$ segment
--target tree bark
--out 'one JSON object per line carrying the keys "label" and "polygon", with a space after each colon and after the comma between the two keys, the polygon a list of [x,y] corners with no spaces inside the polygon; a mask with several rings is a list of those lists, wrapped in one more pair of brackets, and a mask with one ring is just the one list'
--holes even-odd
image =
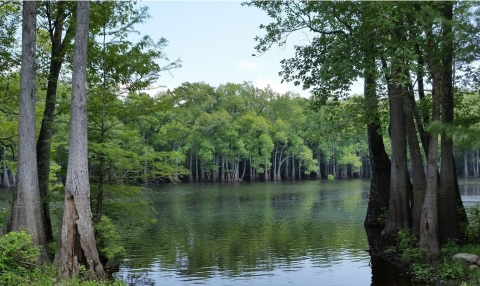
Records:
{"label": "tree bark", "polygon": [[[51,49],[49,75],[47,81],[47,86],[45,106],[44,112],[36,147],[38,172],[39,188],[43,204],[43,216],[47,240],[49,242],[53,241],[53,236],[50,215],[49,200],[48,202],[49,186],[50,163],[51,157],[51,140],[53,133],[53,123],[55,115],[56,105],[56,94],[61,68],[65,58],[66,49],[73,35],[73,28],[68,28],[62,41],[65,20],[68,16],[65,8],[66,2],[59,1],[56,15],[50,15],[55,19],[55,23],[49,27],[49,33],[51,44]],[[44,5],[52,5],[50,2]]]}
{"label": "tree bark", "polygon": [[[438,178],[437,176],[438,172],[437,165],[437,155],[438,141],[437,134],[431,132],[430,139],[427,170],[427,185],[424,203],[422,207],[421,223],[420,228],[420,247],[426,250],[429,258],[435,260],[439,258],[439,247],[438,226],[437,203],[437,182]],[[432,121],[438,120],[440,112],[438,78],[434,77],[432,96]]]}
{"label": "tree bark", "polygon": [[[381,128],[378,123],[379,119],[376,114],[367,127],[370,161],[372,171],[368,206],[364,225],[370,226],[383,226],[384,222],[379,221],[378,219],[388,208],[390,193],[391,162],[386,152],[381,132]],[[368,110],[373,111],[374,115],[378,110],[378,100],[375,93],[376,88],[374,78],[371,73],[366,73],[365,77],[364,92]]]}
{"label": "tree bark", "polygon": [[75,274],[79,274],[81,264],[84,264],[91,278],[100,279],[106,278],[97,250],[92,222],[92,214],[90,206],[90,191],[88,165],[87,116],[86,103],[86,63],[88,40],[89,1],[78,1],[77,6],[76,31],[73,62],[72,85],[72,97],[71,108],[69,149],[63,220],[57,254],[57,259],[59,263],[59,274],[63,277],[70,277]]}
{"label": "tree bark", "polygon": [[[411,174],[413,193],[412,225],[412,234],[419,238],[420,234],[420,224],[423,202],[424,202],[426,186],[426,180],[421,152],[418,139],[413,116],[413,107],[410,100],[408,99],[404,101],[404,106],[406,122],[406,126],[408,145],[410,153],[411,169]],[[414,97],[413,90],[409,90],[409,96],[411,100]]]}
{"label": "tree bark", "polygon": [[[420,248],[425,250],[429,259],[435,260],[439,258],[440,252],[438,226],[437,190],[438,178],[437,156],[438,142],[438,136],[433,130],[430,134],[430,139],[427,160],[427,187],[421,216],[420,237]],[[427,28],[426,34],[427,42],[427,53],[428,65],[432,78],[432,122],[440,120],[440,104],[441,78],[438,63],[435,56],[434,43],[432,32],[432,21]]]}
{"label": "tree bark", "polygon": [[403,102],[405,95],[402,87],[397,83],[389,84],[390,110],[391,140],[391,175],[390,194],[388,216],[385,228],[385,234],[390,235],[396,234],[398,230],[405,229],[411,230],[411,218],[410,207],[408,199],[407,188],[408,175],[407,166],[406,132]]}
{"label": "tree bark", "polygon": [[11,217],[11,230],[14,231],[26,230],[32,237],[33,244],[42,247],[37,262],[40,265],[49,260],[47,250],[47,243],[45,233],[42,211],[42,206],[38,180],[38,171],[36,163],[35,136],[36,138],[35,105],[36,57],[36,1],[23,1],[22,24],[22,50],[20,94],[20,99],[18,129],[19,133],[18,140],[18,160],[17,171],[19,182],[14,195]]}
{"label": "tree bark", "polygon": [[[441,140],[441,157],[440,186],[438,196],[438,209],[441,210],[438,214],[439,236],[440,244],[444,244],[450,239],[455,240],[460,243],[465,243],[465,238],[460,226],[460,219],[466,223],[466,216],[462,201],[459,194],[458,182],[456,178],[455,165],[453,154],[453,140],[442,131]],[[447,125],[452,124],[454,112],[453,87],[453,32],[452,28],[453,10],[453,2],[445,2],[443,12],[445,19],[442,23],[444,45],[443,49],[442,70],[443,74],[442,81],[443,92],[442,105],[442,122]],[[464,174],[468,176],[468,169]]]}
{"label": "tree bark", "polygon": [[[7,167],[5,163],[3,163],[3,167],[2,180],[3,186],[4,188],[8,188],[13,187],[10,182],[8,175]],[[3,147],[2,160],[6,161],[6,147]]]}

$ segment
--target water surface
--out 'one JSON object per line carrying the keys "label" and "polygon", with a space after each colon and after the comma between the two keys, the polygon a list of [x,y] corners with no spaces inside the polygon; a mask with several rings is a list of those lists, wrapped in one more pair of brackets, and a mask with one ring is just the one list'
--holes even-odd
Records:
{"label": "water surface", "polygon": [[217,183],[164,185],[147,189],[143,195],[152,201],[158,222],[145,232],[144,242],[127,245],[129,255],[117,275],[125,281],[139,285],[192,285],[197,284],[220,285],[320,285],[371,285],[371,271],[369,264],[368,245],[363,224],[368,197],[369,181],[359,180],[333,181],[268,182],[225,184]]}

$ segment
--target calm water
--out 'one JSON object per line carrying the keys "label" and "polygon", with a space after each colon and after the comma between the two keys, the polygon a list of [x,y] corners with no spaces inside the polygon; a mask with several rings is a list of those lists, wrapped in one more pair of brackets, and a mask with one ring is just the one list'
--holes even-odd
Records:
{"label": "calm water", "polygon": [[[155,186],[145,190],[142,195],[145,200],[151,201],[152,208],[148,211],[155,214],[156,222],[138,232],[136,237],[126,237],[125,241],[128,254],[115,275],[131,285],[373,285],[410,285],[391,275],[381,262],[374,270],[374,278],[367,251],[368,245],[363,223],[368,197],[369,181],[357,180],[338,180],[334,181],[323,181],[238,183],[184,184]],[[472,206],[480,202],[480,179],[460,179],[462,197],[466,206]],[[10,206],[12,189],[0,189],[0,207]]]}
{"label": "calm water", "polygon": [[143,243],[128,246],[129,255],[116,275],[125,281],[137,285],[328,285],[371,285],[371,269],[369,265],[368,245],[363,224],[368,196],[369,182],[360,180],[338,181],[269,182],[228,184],[190,184],[164,185],[146,190],[144,194],[152,202],[156,212],[157,224],[146,232]]}

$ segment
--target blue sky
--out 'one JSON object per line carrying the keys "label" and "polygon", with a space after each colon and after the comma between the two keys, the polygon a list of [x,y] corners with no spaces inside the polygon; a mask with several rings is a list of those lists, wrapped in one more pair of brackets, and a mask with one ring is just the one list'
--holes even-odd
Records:
{"label": "blue sky", "polygon": [[263,89],[269,83],[274,90],[281,92],[289,90],[308,96],[308,92],[304,91],[290,83],[280,84],[282,78],[277,74],[281,69],[280,61],[285,58],[289,58],[294,55],[293,46],[308,40],[305,34],[297,33],[290,37],[286,48],[275,47],[263,55],[254,57],[255,36],[263,34],[263,30],[259,30],[259,25],[269,23],[270,19],[266,13],[258,8],[242,6],[240,1],[141,1],[139,5],[148,6],[151,17],[143,24],[137,26],[137,30],[143,35],[149,35],[155,40],[164,37],[170,42],[165,51],[171,60],[181,58],[183,67],[172,71],[172,76],[166,72],[162,74],[159,84],[171,88],[177,87],[183,82],[197,82],[202,81],[215,87],[228,82],[239,83],[250,81],[255,85]]}

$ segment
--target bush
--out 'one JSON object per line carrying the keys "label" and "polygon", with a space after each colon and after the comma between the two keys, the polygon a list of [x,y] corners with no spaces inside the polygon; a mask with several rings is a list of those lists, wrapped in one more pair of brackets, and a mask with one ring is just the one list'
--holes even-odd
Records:
{"label": "bush", "polygon": [[96,242],[99,247],[100,254],[110,259],[117,255],[121,255],[125,253],[124,247],[120,244],[121,238],[118,233],[115,225],[112,220],[105,216],[100,217],[100,221],[95,224],[96,236]]}
{"label": "bush", "polygon": [[40,254],[40,247],[33,246],[31,236],[24,231],[18,232],[11,232],[0,237],[0,285],[7,285],[24,284],[28,283],[28,276],[35,270],[36,266],[35,262]]}
{"label": "bush", "polygon": [[466,231],[468,242],[472,244],[480,244],[480,205],[477,204],[475,207],[471,207],[466,209],[466,210],[468,217],[468,226],[466,227]]}
{"label": "bush", "polygon": [[334,180],[334,176],[331,174],[330,173],[327,177],[328,180]]}

